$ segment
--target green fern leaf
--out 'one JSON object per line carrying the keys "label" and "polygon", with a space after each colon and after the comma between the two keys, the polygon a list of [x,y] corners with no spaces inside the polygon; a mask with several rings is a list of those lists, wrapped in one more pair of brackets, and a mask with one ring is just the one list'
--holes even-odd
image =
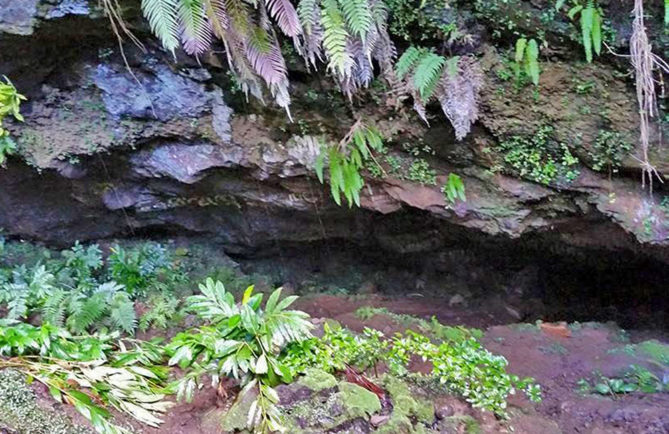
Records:
{"label": "green fern leaf", "polygon": [[67,304],[66,303],[66,299],[67,295],[65,291],[59,290],[52,293],[45,303],[42,309],[43,321],[56,326],[62,326],[65,320]]}
{"label": "green fern leaf", "polygon": [[411,71],[414,67],[418,61],[426,52],[426,50],[422,48],[418,48],[414,46],[410,46],[402,55],[398,60],[395,66],[395,71],[397,76],[401,79]]}
{"label": "green fern leaf", "polygon": [[322,12],[322,23],[324,28],[323,47],[329,59],[328,68],[337,73],[343,78],[349,77],[353,62],[351,57],[347,50],[347,41],[349,35],[346,29],[344,18],[338,7],[336,0],[324,0]]}
{"label": "green fern leaf", "polygon": [[591,63],[593,58],[592,51],[592,38],[593,20],[595,12],[595,9],[589,5],[581,11],[580,19],[582,38],[582,42],[585,50],[586,58],[587,62]]}
{"label": "green fern leaf", "polygon": [[438,81],[441,76],[443,67],[446,62],[445,58],[429,51],[425,56],[423,56],[418,64],[414,73],[413,80],[414,86],[418,91],[421,98],[424,101],[428,100],[432,95]]}
{"label": "green fern leaf", "polygon": [[534,85],[538,85],[539,83],[540,70],[539,66],[538,61],[539,50],[538,45],[535,39],[531,39],[527,45],[525,56],[525,69],[527,74],[531,79]]}
{"label": "green fern leaf", "polygon": [[70,311],[66,323],[69,329],[76,333],[83,333],[87,331],[97,322],[102,318],[107,308],[107,304],[102,294],[98,294],[88,297],[83,293],[78,296],[78,301],[69,305]]}
{"label": "green fern leaf", "polygon": [[364,41],[373,24],[373,19],[369,3],[365,0],[339,0],[339,4],[347,23],[349,29],[351,30],[352,34],[357,36]]}
{"label": "green fern leaf", "polygon": [[175,50],[179,45],[178,32],[179,34],[179,28],[177,20],[177,0],[142,0],[141,6],[144,17],[148,20],[150,28],[153,32],[160,40],[164,48],[169,51],[174,55]]}
{"label": "green fern leaf", "polygon": [[591,32],[592,34],[592,41],[594,48],[595,53],[599,56],[601,52],[602,38],[602,17],[599,10],[595,9],[593,13],[592,26]]}
{"label": "green fern leaf", "polygon": [[133,333],[137,325],[137,319],[134,304],[126,294],[120,293],[113,298],[109,311],[109,315],[112,326],[129,334]]}

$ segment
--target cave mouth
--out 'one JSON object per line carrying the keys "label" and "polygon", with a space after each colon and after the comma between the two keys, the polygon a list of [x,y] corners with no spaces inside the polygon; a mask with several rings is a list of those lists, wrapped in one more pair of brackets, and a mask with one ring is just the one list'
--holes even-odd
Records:
{"label": "cave mouth", "polygon": [[324,241],[311,243],[266,245],[252,254],[230,254],[246,273],[270,276],[274,285],[291,284],[301,294],[322,291],[343,294],[374,293],[380,296],[425,298],[426,302],[439,297],[463,304],[462,309],[479,310],[490,317],[483,325],[543,321],[614,322],[627,330],[668,330],[666,293],[669,280],[669,267],[659,260],[633,252],[590,249],[564,248],[543,237],[511,240],[485,239],[467,243],[455,242],[435,250],[409,253],[397,253],[386,250],[377,245],[363,245],[346,240]]}

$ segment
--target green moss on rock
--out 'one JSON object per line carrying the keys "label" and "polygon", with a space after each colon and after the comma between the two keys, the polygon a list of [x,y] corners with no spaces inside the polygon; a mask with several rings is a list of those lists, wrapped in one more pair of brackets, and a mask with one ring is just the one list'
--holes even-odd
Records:
{"label": "green moss on rock", "polygon": [[390,395],[393,406],[393,414],[409,417],[413,417],[418,421],[430,425],[434,419],[434,405],[430,400],[421,397],[415,393],[410,389],[409,385],[400,379],[387,375],[384,379],[384,386]]}
{"label": "green moss on rock", "polygon": [[339,391],[337,395],[343,404],[346,410],[346,414],[351,418],[362,417],[366,417],[381,410],[381,404],[378,396],[364,388],[356,384],[345,382],[339,384]]}
{"label": "green moss on rock", "polygon": [[316,392],[335,387],[337,384],[336,378],[332,375],[319,369],[309,368],[304,376],[299,379],[297,383]]}

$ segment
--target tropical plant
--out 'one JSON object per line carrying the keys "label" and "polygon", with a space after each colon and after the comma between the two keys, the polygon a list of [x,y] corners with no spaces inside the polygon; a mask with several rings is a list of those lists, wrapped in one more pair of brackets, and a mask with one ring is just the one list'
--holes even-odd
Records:
{"label": "tropical plant", "polygon": [[400,82],[397,86],[400,93],[409,95],[413,98],[414,108],[424,122],[428,123],[425,106],[432,100],[438,101],[444,113],[454,127],[456,137],[459,141],[468,134],[472,125],[478,118],[478,106],[479,92],[482,86],[482,73],[475,59],[470,56],[446,58],[429,49],[414,46],[410,46],[398,60],[395,66],[395,73]]}
{"label": "tropical plant", "polygon": [[269,432],[282,430],[281,416],[277,407],[278,397],[272,387],[281,382],[292,382],[291,372],[280,360],[279,356],[285,346],[311,337],[310,330],[313,326],[304,312],[287,309],[298,298],[292,295],[281,300],[281,289],[274,290],[262,309],[262,294],[253,294],[253,285],[246,290],[240,303],[236,303],[232,294],[226,291],[222,283],[208,279],[200,288],[202,294],[189,297],[185,307],[196,314],[207,325],[177,335],[167,347],[170,366],[177,365],[187,373],[175,385],[178,399],[191,400],[196,389],[202,386],[204,377],[210,377],[213,386],[217,386],[221,378],[230,377],[239,380],[243,388],[240,397],[255,390],[257,394],[247,417],[249,428],[259,432]]}
{"label": "tropical plant", "polygon": [[146,304],[149,308],[140,318],[138,327],[140,331],[145,331],[151,328],[166,329],[169,323],[174,321],[180,317],[179,307],[180,301],[172,295],[160,293],[156,293],[148,298]]}
{"label": "tropical plant", "polygon": [[4,164],[7,156],[13,154],[16,149],[16,144],[10,136],[9,131],[3,128],[3,119],[10,115],[19,121],[23,121],[23,117],[20,113],[20,106],[21,102],[27,100],[24,96],[18,93],[17,89],[6,76],[3,76],[5,82],[0,81],[0,165]]}
{"label": "tropical plant", "polygon": [[[569,9],[567,13],[570,19],[573,19],[580,14],[579,22],[581,30],[581,39],[586,55],[586,60],[590,63],[593,59],[593,50],[599,56],[602,44],[602,29],[603,13],[602,9],[598,6],[594,0],[580,1],[573,0],[574,6]],[[556,3],[556,9],[561,10],[567,0],[558,0]]]}
{"label": "tropical plant", "polygon": [[341,206],[341,194],[345,197],[350,207],[354,204],[360,207],[360,192],[364,185],[364,180],[359,172],[369,161],[382,171],[384,171],[374,157],[374,152],[383,152],[382,136],[375,127],[366,125],[359,119],[351,128],[344,138],[338,144],[324,146],[315,163],[315,169],[320,183],[325,183],[324,172],[325,161],[327,157],[330,189],[333,198],[337,204]]}
{"label": "tropical plant", "polygon": [[159,418],[172,404],[163,400],[167,370],[156,365],[164,356],[157,346],[150,344],[114,342],[118,335],[100,335],[81,337],[74,337],[64,330],[47,324],[37,327],[27,324],[10,324],[5,321],[0,326],[0,355],[11,357],[0,359],[0,369],[11,368],[25,374],[30,381],[35,380],[45,385],[56,401],[72,405],[88,420],[99,433],[106,434],[129,433],[129,431],[112,423],[108,406],[124,413],[147,425],[156,427],[163,421]]}
{"label": "tropical plant", "polygon": [[454,173],[450,173],[445,184],[442,189],[445,197],[450,204],[455,204],[458,199],[464,202],[466,201],[465,188],[464,184],[460,176]]}
{"label": "tropical plant", "polygon": [[517,82],[520,78],[522,65],[523,70],[532,81],[536,87],[539,83],[540,70],[538,62],[539,49],[537,41],[534,39],[519,38],[516,42],[514,62],[514,70]]}

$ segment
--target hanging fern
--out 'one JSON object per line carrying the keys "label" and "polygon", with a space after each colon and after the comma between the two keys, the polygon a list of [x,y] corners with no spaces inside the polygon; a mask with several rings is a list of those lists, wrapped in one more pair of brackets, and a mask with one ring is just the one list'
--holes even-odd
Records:
{"label": "hanging fern", "polygon": [[414,72],[413,80],[415,89],[417,89],[422,99],[426,101],[431,97],[434,92],[437,83],[443,72],[443,67],[446,62],[444,57],[431,52],[426,52],[420,60]]}
{"label": "hanging fern", "polygon": [[338,205],[341,205],[341,194],[345,197],[350,207],[354,204],[360,207],[360,192],[365,184],[360,172],[367,163],[374,164],[380,168],[373,156],[373,152],[382,152],[383,148],[382,136],[375,127],[364,125],[361,121],[357,121],[351,128],[349,132],[339,144],[325,146],[316,161],[315,168],[320,183],[325,183],[324,169],[326,157],[328,162],[329,183],[332,197]]}
{"label": "hanging fern", "polygon": [[186,53],[200,55],[210,48],[213,35],[223,43],[230,68],[236,74],[244,93],[252,95],[263,101],[263,92],[268,89],[276,104],[288,110],[290,101],[287,71],[273,24],[285,35],[292,38],[297,52],[302,55],[308,64],[315,66],[319,60],[324,60],[342,91],[350,97],[358,88],[368,86],[373,77],[373,60],[378,60],[382,74],[387,77],[395,56],[395,50],[386,29],[387,12],[382,0],[302,0],[296,9],[290,0],[271,0],[247,2],[239,0],[142,0],[142,10],[152,30],[168,51],[174,52],[180,40]]}
{"label": "hanging fern", "polygon": [[479,93],[482,86],[482,74],[475,59],[471,57],[454,57],[447,59],[427,49],[420,47],[411,46],[404,52],[395,65],[395,75],[402,81],[398,86],[398,92],[407,93],[412,96],[414,103],[414,108],[421,118],[427,123],[426,105],[435,99],[439,102],[443,111],[453,126],[458,140],[465,137],[478,117],[478,105]]}
{"label": "hanging fern", "polygon": [[142,11],[149,23],[150,27],[153,32],[160,40],[165,49],[174,54],[179,45],[179,40],[177,36],[179,31],[179,26],[176,13],[178,0],[142,0]]}
{"label": "hanging fern", "polygon": [[[579,22],[581,33],[581,40],[585,53],[587,62],[591,63],[593,59],[593,50],[599,56],[601,52],[602,40],[602,30],[603,12],[601,8],[597,6],[594,0],[588,0],[583,4],[578,4],[567,11],[570,19],[573,19],[580,14]],[[566,0],[558,0],[556,4],[556,9],[560,10],[563,6]]]}

